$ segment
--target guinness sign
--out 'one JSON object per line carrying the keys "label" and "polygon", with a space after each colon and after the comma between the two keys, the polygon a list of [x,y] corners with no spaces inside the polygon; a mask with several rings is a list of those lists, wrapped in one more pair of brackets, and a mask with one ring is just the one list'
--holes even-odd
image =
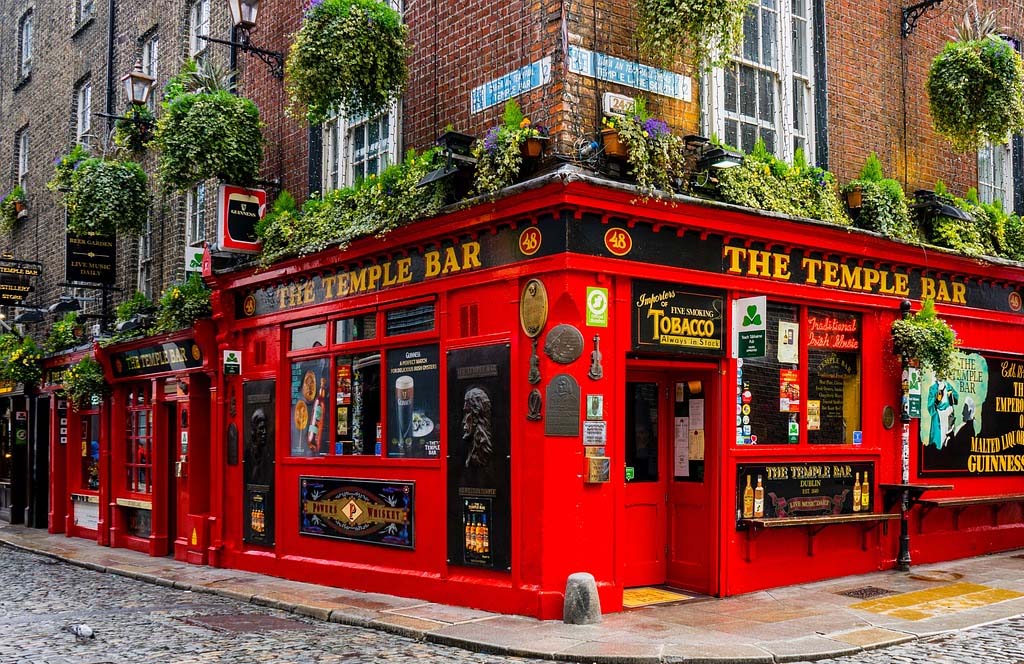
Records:
{"label": "guinness sign", "polygon": [[266,210],[266,192],[261,189],[251,189],[228,185],[221,185],[218,194],[218,224],[217,243],[221,250],[239,253],[259,253],[261,246],[256,234],[256,225],[264,215]]}

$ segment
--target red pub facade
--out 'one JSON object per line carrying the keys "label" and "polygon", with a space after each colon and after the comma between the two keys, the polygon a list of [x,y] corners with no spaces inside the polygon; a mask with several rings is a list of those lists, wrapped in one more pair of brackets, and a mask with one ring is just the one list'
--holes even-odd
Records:
{"label": "red pub facade", "polygon": [[[99,352],[115,390],[97,411],[71,417],[101,422],[96,528],[67,525],[64,532],[159,555],[326,584],[548,618],[560,618],[566,577],[581,570],[596,576],[604,612],[621,610],[624,588],[664,584],[716,596],[894,567],[897,555],[901,474],[901,367],[889,331],[903,300],[932,299],[961,338],[956,372],[945,380],[909,372],[910,482],[914,491],[909,526],[913,562],[930,562],[1022,546],[1021,416],[1024,339],[1014,332],[1021,316],[1021,268],[894,243],[870,233],[689,199],[639,202],[633,189],[564,170],[534,180],[510,194],[373,238],[261,269],[205,270],[215,294],[213,326],[112,347]],[[78,505],[80,458],[53,444],[55,505]],[[158,347],[168,361],[133,374],[126,363]],[[139,512],[152,514],[148,532],[139,531]],[[146,437],[148,462],[134,452]],[[948,506],[930,496],[964,499]],[[54,509],[70,525],[70,508]]]}

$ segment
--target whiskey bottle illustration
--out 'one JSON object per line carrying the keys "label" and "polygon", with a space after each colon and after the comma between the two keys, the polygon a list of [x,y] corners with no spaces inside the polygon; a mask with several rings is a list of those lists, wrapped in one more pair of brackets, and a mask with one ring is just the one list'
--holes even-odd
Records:
{"label": "whiskey bottle illustration", "polygon": [[852,512],[859,512],[861,503],[861,484],[860,473],[855,473],[855,481],[853,487],[853,497]]}
{"label": "whiskey bottle illustration", "polygon": [[743,493],[743,499],[742,518],[753,518],[754,491],[751,485],[751,477],[748,473],[746,477],[746,486]]}
{"label": "whiskey bottle illustration", "polygon": [[861,491],[861,505],[862,511],[869,511],[871,494],[870,486],[868,478],[869,473],[865,471]]}
{"label": "whiskey bottle illustration", "polygon": [[320,444],[320,436],[322,427],[326,398],[326,378],[321,378],[320,386],[317,398],[314,404],[311,420],[307,432],[307,444],[310,450],[315,454],[319,454]]}
{"label": "whiskey bottle illustration", "polygon": [[754,518],[760,518],[764,516],[764,489],[762,483],[762,476],[758,474],[756,488],[754,489],[753,508],[753,512]]}
{"label": "whiskey bottle illustration", "polygon": [[478,537],[476,517],[475,515],[470,517],[469,534],[469,540],[467,550],[475,553],[478,549]]}
{"label": "whiskey bottle illustration", "polygon": [[481,517],[481,535],[479,539],[479,547],[481,553],[489,553],[489,531],[486,514],[482,514]]}

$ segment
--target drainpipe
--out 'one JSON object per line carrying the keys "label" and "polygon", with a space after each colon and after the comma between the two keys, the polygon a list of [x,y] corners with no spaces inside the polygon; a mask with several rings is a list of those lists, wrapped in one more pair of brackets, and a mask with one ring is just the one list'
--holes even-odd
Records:
{"label": "drainpipe", "polygon": [[115,100],[114,65],[115,33],[115,20],[116,0],[108,0],[107,52],[106,67],[106,89],[105,112],[108,115],[107,120],[107,128],[108,132],[113,128],[115,120],[109,116],[114,115]]}

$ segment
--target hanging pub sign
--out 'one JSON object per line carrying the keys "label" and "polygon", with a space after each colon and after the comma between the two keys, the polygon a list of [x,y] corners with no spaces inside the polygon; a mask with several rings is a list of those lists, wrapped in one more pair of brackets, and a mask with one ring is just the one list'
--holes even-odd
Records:
{"label": "hanging pub sign", "polygon": [[41,264],[33,261],[22,261],[10,259],[0,259],[0,305],[18,305],[23,304],[28,294],[34,290],[33,279],[41,274]]}
{"label": "hanging pub sign", "polygon": [[129,350],[110,353],[110,361],[115,378],[129,377],[198,368],[202,367],[204,358],[199,345],[192,339],[183,339]]}
{"label": "hanging pub sign", "polygon": [[932,371],[921,371],[922,408],[920,423],[920,469],[922,474],[987,476],[992,475],[1024,475],[1024,361],[984,355],[974,351],[961,351],[956,354],[954,368],[947,378],[938,381]]}
{"label": "hanging pub sign", "polygon": [[673,284],[636,280],[633,284],[633,349],[688,353],[721,356],[724,352],[723,329],[724,292],[696,289]]}
{"label": "hanging pub sign", "polygon": [[506,343],[492,346],[452,350],[447,354],[447,498],[447,550],[449,564],[508,570],[510,565],[511,529],[510,389],[509,348]]}
{"label": "hanging pub sign", "polygon": [[101,235],[79,234],[68,232],[66,236],[66,251],[65,278],[67,282],[106,285],[114,285],[116,281],[116,235]]}
{"label": "hanging pub sign", "polygon": [[345,478],[299,477],[300,500],[299,529],[302,534],[413,549],[414,483]]}
{"label": "hanging pub sign", "polygon": [[849,514],[873,511],[874,462],[795,463],[741,464],[737,466],[736,518],[738,524],[742,519],[761,518],[783,518],[805,516]]}
{"label": "hanging pub sign", "polygon": [[246,188],[231,185],[221,184],[218,191],[217,212],[217,243],[220,250],[235,253],[258,253],[262,246],[256,235],[256,226],[265,214],[266,208],[266,190]]}

